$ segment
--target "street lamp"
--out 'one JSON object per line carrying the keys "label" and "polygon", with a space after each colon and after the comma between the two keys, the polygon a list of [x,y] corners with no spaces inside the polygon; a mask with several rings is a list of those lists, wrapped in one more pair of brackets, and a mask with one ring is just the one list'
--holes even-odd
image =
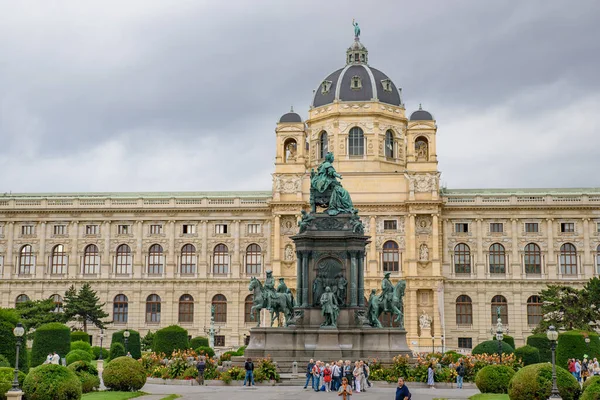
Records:
{"label": "street lamp", "polygon": [[99,335],[100,341],[100,349],[99,360],[102,361],[103,359],[103,354],[102,356],[103,350],[103,341],[104,333],[102,328]]}
{"label": "street lamp", "polygon": [[549,399],[562,399],[559,392],[557,385],[556,365],[555,354],[557,340],[559,335],[554,326],[550,326],[547,332],[547,337],[550,342],[552,354],[552,390]]}
{"label": "street lamp", "polygon": [[9,391],[16,392],[20,392],[19,384],[18,380],[19,364],[19,352],[23,335],[25,334],[25,330],[22,324],[19,321],[16,326],[13,330],[13,333],[16,338],[16,358],[15,363],[14,378],[13,382],[12,387]]}
{"label": "street lamp", "polygon": [[492,328],[490,329],[490,333],[495,336],[495,337],[498,342],[498,349],[499,363],[502,364],[502,342],[505,334],[509,334],[509,329],[504,327],[502,323],[501,315],[501,311],[500,307],[497,307],[497,322],[495,330]]}
{"label": "street lamp", "polygon": [[128,340],[130,336],[130,334],[129,330],[125,330],[123,333],[124,340],[126,353],[128,353]]}

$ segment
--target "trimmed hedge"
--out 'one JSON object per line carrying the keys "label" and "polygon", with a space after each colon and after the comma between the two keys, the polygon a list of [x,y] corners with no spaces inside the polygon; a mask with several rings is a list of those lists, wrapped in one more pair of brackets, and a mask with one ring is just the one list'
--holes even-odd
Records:
{"label": "trimmed hedge", "polygon": [[60,323],[49,323],[39,327],[35,332],[33,341],[31,359],[31,366],[34,367],[43,364],[49,353],[56,352],[59,356],[64,357],[69,353],[71,344],[70,339],[70,330],[68,326]]}
{"label": "trimmed hedge", "polygon": [[95,376],[98,376],[98,371],[96,367],[89,362],[81,361],[76,361],[67,367],[77,373],[82,372],[88,373]]}
{"label": "trimmed hedge", "polygon": [[110,349],[109,358],[112,360],[121,357],[126,356],[125,348],[124,348],[123,344],[116,342],[117,343],[112,343]]}
{"label": "trimmed hedge", "polygon": [[[483,354],[496,354],[498,351],[498,342],[495,340],[488,340],[490,341],[485,341],[478,344],[472,351],[472,355]],[[514,353],[514,349],[504,341],[502,343],[502,354],[510,354]]]}
{"label": "trimmed hedge", "polygon": [[[552,364],[544,363],[530,365],[525,367],[516,372],[508,386],[508,392],[510,400],[547,399],[550,395],[552,387]],[[563,400],[574,400],[578,399],[581,392],[579,384],[575,378],[567,371],[561,368],[556,368],[557,382],[560,394]]]}
{"label": "trimmed hedge", "polygon": [[10,367],[10,363],[7,358],[3,355],[0,354],[0,367]]}
{"label": "trimmed hedge", "polygon": [[[600,340],[595,332],[589,332],[573,330],[558,334],[559,335],[556,353],[556,365],[568,369],[568,359],[573,358],[584,359],[583,355],[587,354],[589,358],[600,357]],[[589,336],[590,340],[589,347],[585,342],[585,335]]]}
{"label": "trimmed hedge", "polygon": [[92,346],[88,343],[83,341],[76,341],[71,343],[71,351],[76,350],[80,350],[85,351],[89,353],[93,356]]}
{"label": "trimmed hedge", "polygon": [[69,369],[73,370],[80,380],[82,385],[82,393],[87,393],[98,390],[100,384],[100,380],[98,376],[98,372],[96,368],[90,363],[82,361],[76,361],[68,366]]}
{"label": "trimmed hedge", "polygon": [[23,390],[28,400],[77,400],[81,399],[82,392],[81,381],[73,371],[60,365],[50,364],[45,364],[31,370],[25,379],[23,385]]}
{"label": "trimmed hedge", "polygon": [[600,376],[594,376],[587,378],[583,384],[583,390],[584,390],[589,386],[593,384],[600,384]]}
{"label": "trimmed hedge", "polygon": [[100,346],[94,346],[93,345],[92,350],[94,357],[95,360],[98,360],[100,355],[100,352],[102,352],[102,356],[103,360],[105,360],[109,359],[109,352],[107,349],[99,347]]}
{"label": "trimmed hedge", "polygon": [[[127,349],[125,352],[129,351],[132,357],[132,358],[139,359],[141,358],[141,341],[139,332],[133,330],[129,330],[130,336],[128,339]],[[122,343],[125,349],[125,343],[123,335],[124,330],[113,332],[112,339],[112,343]]]}
{"label": "trimmed hedge", "polygon": [[545,333],[543,334],[537,334],[531,335],[527,337],[527,345],[537,348],[539,350],[540,362],[551,362],[552,360],[550,342],[547,337]]}
{"label": "trimmed hedge", "polygon": [[81,341],[85,342],[89,344],[90,342],[90,335],[85,332],[81,331],[75,331],[71,332],[71,342]]}
{"label": "trimmed hedge", "polygon": [[510,381],[515,374],[515,371],[510,367],[503,365],[488,365],[480,370],[475,377],[475,382],[479,390],[483,393],[499,393],[497,394],[507,393],[508,389],[508,385]]}
{"label": "trimmed hedge", "polygon": [[[503,335],[503,339],[502,341],[508,344],[514,349],[516,348],[515,345],[514,338],[511,336],[507,335]],[[496,338],[492,336],[492,340],[496,340]]]}
{"label": "trimmed hedge", "polygon": [[[16,342],[17,340],[13,333],[13,329],[14,329],[18,320],[15,314],[13,319],[12,310],[3,310],[0,314],[0,339],[0,355],[4,356],[10,365],[14,368],[16,356]],[[29,368],[28,350],[25,344],[25,340],[22,340],[22,343],[20,347],[19,358],[19,369],[26,373],[28,372]]]}
{"label": "trimmed hedge", "polygon": [[118,391],[137,391],[145,385],[146,381],[146,372],[141,363],[134,359],[129,357],[120,357],[110,361],[104,370],[102,375],[104,384],[109,390]]}
{"label": "trimmed hedge", "polygon": [[77,361],[82,361],[91,362],[93,357],[91,353],[83,350],[71,350],[66,356],[66,361],[67,365],[69,365]]}
{"label": "trimmed hedge", "polygon": [[209,347],[209,339],[205,337],[199,336],[198,337],[192,338],[189,342],[189,347],[193,349],[195,349],[199,347]]}
{"label": "trimmed hedge", "polygon": [[158,330],[155,334],[153,346],[153,351],[157,353],[164,353],[168,356],[170,356],[174,350],[184,350],[188,348],[188,330],[176,325],[172,325],[165,328]]}
{"label": "trimmed hedge", "polygon": [[207,346],[202,346],[195,349],[195,350],[198,355],[204,355],[212,358],[213,357],[215,356],[215,353],[213,349]]}
{"label": "trimmed hedge", "polygon": [[585,388],[580,400],[600,400],[600,384],[596,383]]}
{"label": "trimmed hedge", "polygon": [[[12,384],[14,377],[14,368],[10,367],[0,367],[0,400],[6,400],[6,395],[5,397],[6,392],[12,388]],[[20,387],[22,387],[26,374],[21,371],[19,371],[18,375],[18,379]]]}
{"label": "trimmed hedge", "polygon": [[538,349],[532,346],[527,345],[519,348],[515,349],[515,356],[522,359],[524,366],[535,364],[540,362],[540,353]]}

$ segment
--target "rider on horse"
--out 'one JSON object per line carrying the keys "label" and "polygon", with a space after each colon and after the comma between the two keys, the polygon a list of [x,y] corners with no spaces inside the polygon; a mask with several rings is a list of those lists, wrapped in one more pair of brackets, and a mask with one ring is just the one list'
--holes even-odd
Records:
{"label": "rider on horse", "polygon": [[272,271],[267,269],[266,274],[267,276],[263,288],[265,292],[264,297],[266,298],[267,304],[266,308],[271,312],[273,311],[272,300],[276,300],[277,296],[275,286],[275,280],[272,275]]}
{"label": "rider on horse", "polygon": [[382,292],[379,298],[380,304],[384,306],[382,312],[393,312],[394,306],[393,308],[394,287],[389,279],[390,275],[390,272],[386,272],[382,281]]}

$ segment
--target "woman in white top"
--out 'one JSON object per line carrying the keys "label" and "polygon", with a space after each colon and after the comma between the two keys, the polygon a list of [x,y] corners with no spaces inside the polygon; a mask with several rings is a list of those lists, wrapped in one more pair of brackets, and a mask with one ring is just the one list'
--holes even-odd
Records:
{"label": "woman in white top", "polygon": [[362,367],[360,366],[358,361],[355,362],[355,367],[353,371],[353,375],[355,379],[355,389],[356,393],[360,393],[361,389],[361,382],[364,376],[364,373]]}

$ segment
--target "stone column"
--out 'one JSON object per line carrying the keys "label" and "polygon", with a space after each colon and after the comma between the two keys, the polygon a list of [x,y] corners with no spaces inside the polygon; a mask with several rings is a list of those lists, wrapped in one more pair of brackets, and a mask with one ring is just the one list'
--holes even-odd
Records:
{"label": "stone column", "polygon": [[175,276],[176,272],[178,266],[177,265],[175,253],[175,238],[176,234],[175,229],[175,221],[172,220],[168,222],[168,232],[167,232],[169,243],[169,247],[166,259],[166,267],[165,274],[166,278],[172,278]]}
{"label": "stone column", "polygon": [[358,300],[358,306],[363,308],[364,304],[364,296],[365,298],[364,291],[364,252],[360,251],[357,254],[358,279],[358,294],[357,292]]}
{"label": "stone column", "polygon": [[[41,222],[40,226],[39,247],[39,255],[36,259],[36,270],[35,274],[36,278],[43,278],[47,272],[46,266],[47,264],[47,260],[45,247],[46,237],[46,222]],[[75,243],[76,246],[76,240]]]}
{"label": "stone column", "polygon": [[520,278],[521,274],[521,265],[519,253],[518,232],[518,219],[512,219],[511,231],[512,233],[512,256],[510,262],[510,264],[512,271],[507,271],[506,277],[512,276],[516,279]]}
{"label": "stone column", "polygon": [[349,251],[351,265],[350,278],[350,288],[351,302],[350,307],[356,307],[357,305],[358,274],[357,271],[358,266],[357,263],[357,253],[359,252],[353,251]]}
{"label": "stone column", "polygon": [[369,245],[369,274],[372,276],[376,276],[378,270],[383,267],[377,268],[379,261],[377,250],[376,241],[376,219],[375,215],[370,217],[369,233],[371,237],[371,242]]}
{"label": "stone column", "polygon": [[432,246],[431,253],[433,269],[433,274],[442,275],[441,266],[440,254],[439,249],[439,225],[438,214],[432,214]]}
{"label": "stone column", "polygon": [[208,248],[208,241],[207,239],[208,235],[207,230],[208,232],[208,222],[205,220],[201,222],[201,242],[202,252],[200,262],[197,264],[204,266],[202,270],[199,275],[199,277],[204,278],[208,277],[208,272],[210,267],[209,263]]}
{"label": "stone column", "polygon": [[306,308],[309,307],[309,294],[308,289],[309,291],[308,266],[308,259],[309,251],[301,251],[302,263],[302,307]]}
{"label": "stone column", "polygon": [[296,289],[296,300],[297,306],[301,306],[303,303],[304,294],[303,296],[303,285],[302,256],[302,251],[296,251],[297,261],[297,266]]}
{"label": "stone column", "polygon": [[104,225],[101,229],[103,234],[104,240],[104,246],[102,251],[102,255],[100,265],[100,276],[105,279],[109,277],[108,276],[113,274],[112,266],[112,262],[110,254],[111,244],[110,240],[111,236],[111,225],[110,221],[105,221]]}
{"label": "stone column", "polygon": [[449,255],[449,245],[448,241],[449,237],[451,234],[451,229],[449,221],[442,219],[442,260],[443,263],[447,263],[451,265],[451,261]]}
{"label": "stone column", "polygon": [[6,252],[6,256],[3,275],[5,279],[11,278],[11,274],[16,275],[17,271],[15,267],[18,262],[15,265],[15,261],[13,258],[14,234],[14,223],[15,222],[11,221],[6,224],[7,245]]}
{"label": "stone column", "polygon": [[135,254],[133,262],[133,277],[138,279],[146,275],[144,270],[145,266],[142,249],[143,243],[143,221],[137,221],[137,227],[135,235],[136,239],[136,245]]}
{"label": "stone column", "polygon": [[233,248],[234,253],[233,256],[232,269],[231,273],[233,278],[240,278],[240,271],[241,267],[240,262],[240,220],[236,220],[233,222],[234,250]]}
{"label": "stone column", "polygon": [[280,229],[281,229],[280,215],[276,215],[274,219],[274,239],[273,244],[274,242],[273,248],[274,246],[273,253],[273,261],[279,261],[280,259],[281,247],[280,243],[281,239]]}
{"label": "stone column", "polygon": [[476,252],[477,250],[477,259],[475,263],[475,271],[471,271],[471,274],[480,277],[484,277],[489,275],[489,271],[486,271],[485,268],[486,265],[485,260],[483,253],[483,244],[482,219],[478,218],[476,221],[476,228],[477,232],[476,233],[477,247]]}
{"label": "stone column", "polygon": [[593,262],[590,251],[589,224],[590,218],[583,218],[584,251],[583,267],[579,273],[579,275],[588,279],[592,278],[594,275]]}
{"label": "stone column", "polygon": [[69,265],[68,276],[71,278],[81,275],[81,263],[79,258],[77,249],[78,245],[78,233],[79,225],[78,221],[72,221],[72,229],[73,235],[71,241],[71,253],[69,257],[68,264]]}
{"label": "stone column", "polygon": [[407,246],[408,276],[417,276],[416,261],[416,241],[415,218],[415,214],[409,214],[409,225],[406,231]]}
{"label": "stone column", "polygon": [[557,274],[558,270],[556,261],[554,253],[554,244],[553,235],[554,219],[550,218],[546,218],[546,225],[548,241],[547,256],[545,266],[546,270],[541,272],[544,274],[545,273],[547,278],[552,279],[557,279]]}

